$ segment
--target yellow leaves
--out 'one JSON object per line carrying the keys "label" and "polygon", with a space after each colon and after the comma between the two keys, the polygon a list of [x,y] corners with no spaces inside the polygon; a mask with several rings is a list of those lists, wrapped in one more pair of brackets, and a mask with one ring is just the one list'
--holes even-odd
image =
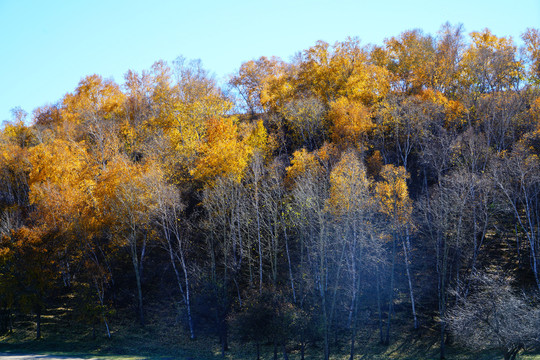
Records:
{"label": "yellow leaves", "polygon": [[97,75],[92,75],[86,77],[80,81],[78,86],[73,94],[66,94],[63,101],[62,117],[70,122],[78,124],[83,123],[85,120],[95,118],[106,119],[110,119],[120,115],[123,111],[123,106],[125,98],[118,85],[109,79],[103,80],[101,76]]}
{"label": "yellow leaves", "polygon": [[134,163],[125,156],[118,156],[110,161],[104,172],[100,174],[95,187],[94,195],[100,220],[112,227],[121,239],[135,227],[145,226],[149,219],[156,205],[155,192],[156,184],[163,179],[163,174],[155,164],[148,162],[144,164]]}
{"label": "yellow leaves", "polygon": [[540,85],[540,31],[537,29],[528,28],[522,36],[522,38],[525,43],[524,51],[527,56],[528,63],[529,67],[529,81],[537,86]]}
{"label": "yellow leaves", "polygon": [[352,99],[358,100],[367,105],[371,105],[387,95],[390,90],[390,73],[386,68],[372,64],[363,64],[361,65],[357,65],[358,69],[350,76],[344,89],[340,93]]}
{"label": "yellow leaves", "polygon": [[419,96],[420,100],[427,101],[432,102],[432,103],[442,107],[444,110],[446,121],[446,127],[451,128],[457,128],[463,125],[466,121],[466,116],[468,111],[465,107],[461,101],[448,99],[443,93],[439,91],[435,91],[431,89],[425,89]]}
{"label": "yellow leaves", "polygon": [[269,142],[268,141],[268,134],[262,120],[258,120],[249,130],[247,136],[245,140],[246,145],[251,148],[261,150],[266,153],[271,149],[268,149]]}
{"label": "yellow leaves", "polygon": [[409,197],[406,180],[410,177],[403,167],[397,167],[390,164],[384,166],[380,174],[383,180],[376,184],[375,191],[379,199],[380,211],[389,217],[394,228],[404,225],[409,221],[412,214],[412,202]]}
{"label": "yellow leaves", "polygon": [[367,51],[361,47],[358,39],[350,38],[343,42],[337,42],[332,46],[322,41],[318,41],[314,46],[304,51],[302,56],[296,64],[277,66],[273,68],[273,73],[263,81],[263,88],[260,94],[261,102],[264,108],[283,113],[287,104],[301,98],[316,98],[326,106],[340,97],[346,97],[369,106],[385,95],[389,89],[389,73],[385,68],[369,62]]}
{"label": "yellow leaves", "polygon": [[292,183],[301,177],[306,177],[321,178],[330,172],[330,168],[335,162],[338,157],[339,153],[336,147],[331,144],[325,143],[321,148],[316,151],[309,152],[304,148],[293,153],[293,158],[290,166],[286,168],[287,175],[286,177],[288,182]]}
{"label": "yellow leaves", "polygon": [[3,137],[9,142],[22,148],[31,146],[35,140],[35,136],[32,130],[32,128],[25,125],[23,120],[19,119],[11,123],[6,123],[2,132]]}
{"label": "yellow leaves", "polygon": [[238,181],[242,178],[243,174],[253,150],[250,146],[240,139],[238,135],[238,127],[235,118],[218,118],[214,119],[210,119],[207,124],[206,138],[199,148],[200,156],[196,161],[195,168],[190,172],[195,179],[212,184],[217,176],[230,176]]}
{"label": "yellow leaves", "polygon": [[395,87],[404,92],[417,92],[421,90],[430,83],[434,62],[434,57],[435,53],[433,43],[433,39],[429,36],[424,36],[421,31],[417,30],[403,32],[398,38],[395,37],[385,40],[389,62],[388,66],[394,77],[393,82]]}
{"label": "yellow leaves", "polygon": [[307,147],[311,150],[316,148],[322,144],[327,132],[326,108],[322,102],[316,97],[312,97],[290,101],[282,111],[291,133],[290,135],[294,141],[296,146],[300,147],[303,146]]}
{"label": "yellow leaves", "polygon": [[30,149],[29,160],[32,164],[32,168],[29,178],[29,182],[31,189],[31,203],[36,202],[45,195],[46,190],[43,186],[52,186],[65,191],[72,189],[78,189],[83,191],[84,178],[89,177],[87,161],[86,151],[83,147],[83,143],[79,144],[62,140],[55,140],[48,144],[44,143]]}
{"label": "yellow leaves", "polygon": [[49,143],[43,143],[30,149],[28,158],[32,166],[29,176],[29,183],[30,191],[29,200],[35,207],[34,215],[45,228],[57,230],[54,231],[68,232],[81,223],[82,219],[90,213],[93,205],[92,194],[95,185],[94,178],[94,168],[88,161],[84,143],[75,143],[57,139]]}
{"label": "yellow leaves", "polygon": [[328,116],[331,122],[331,126],[330,130],[332,139],[335,143],[340,144],[358,146],[363,136],[369,132],[374,127],[369,110],[361,103],[350,100],[346,98],[340,98],[330,104],[330,110]]}
{"label": "yellow leaves", "polygon": [[371,105],[389,91],[388,71],[382,67],[368,62],[368,55],[366,50],[361,47],[358,39],[350,38],[343,42],[337,42],[332,48],[324,42],[319,42],[313,47],[304,52],[305,59],[300,65],[297,87],[301,89],[307,89],[327,105],[340,97],[345,97],[362,102],[366,105]]}
{"label": "yellow leaves", "polygon": [[537,97],[532,103],[531,107],[529,111],[534,119],[535,119],[537,123],[540,123],[540,97]]}
{"label": "yellow leaves", "polygon": [[33,166],[30,175],[30,184],[49,182],[55,183],[64,182],[70,182],[75,183],[81,173],[85,156],[85,149],[79,144],[58,139],[48,144],[43,143],[35,147],[30,150],[30,160]]}
{"label": "yellow leaves", "polygon": [[497,91],[514,88],[521,77],[523,72],[523,66],[520,61],[516,60],[516,48],[511,38],[507,38],[503,37],[499,38],[494,35],[487,29],[481,32],[474,32],[470,34],[472,42],[467,50],[464,54],[460,64],[461,70],[460,79],[463,85],[471,87],[473,92],[482,93]]}
{"label": "yellow leaves", "polygon": [[[279,58],[273,57],[269,59],[264,56],[255,61],[251,60],[242,64],[237,75],[231,77],[229,84],[233,86],[239,93],[243,102],[245,102],[246,108],[253,114],[262,111],[262,95],[266,84],[273,78],[279,77],[279,69],[283,67],[283,63]],[[268,103],[268,99],[265,99],[265,103]]]}
{"label": "yellow leaves", "polygon": [[291,165],[286,169],[287,173],[287,177],[289,181],[293,181],[299,177],[310,173],[315,176],[323,174],[323,169],[318,161],[315,152],[309,152],[304,148],[293,153],[293,158],[291,161]]}
{"label": "yellow leaves", "polygon": [[351,212],[358,212],[368,208],[371,202],[369,195],[370,182],[367,178],[365,168],[354,151],[349,150],[343,153],[341,159],[335,166],[330,175],[330,196],[328,200],[329,211],[338,216],[348,215]]}
{"label": "yellow leaves", "polygon": [[152,110],[153,115],[148,122],[148,127],[162,130],[170,148],[170,152],[175,152],[174,165],[192,168],[199,149],[202,145],[206,134],[209,119],[224,117],[233,107],[233,103],[226,98],[214,81],[201,66],[200,61],[191,61],[185,64],[185,59],[179,57],[175,62],[175,74],[176,82],[171,81],[172,71],[164,61],[156,62],[153,67],[152,100]]}
{"label": "yellow leaves", "polygon": [[295,85],[294,81],[295,73],[295,69],[291,66],[288,67],[284,64],[280,64],[275,67],[274,73],[264,78],[260,95],[260,101],[263,109],[281,112],[287,103],[292,100],[295,94]]}

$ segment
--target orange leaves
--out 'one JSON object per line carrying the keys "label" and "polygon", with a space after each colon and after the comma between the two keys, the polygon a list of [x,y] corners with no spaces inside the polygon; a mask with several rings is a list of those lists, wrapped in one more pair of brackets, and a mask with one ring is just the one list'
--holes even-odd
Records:
{"label": "orange leaves", "polygon": [[35,141],[35,135],[33,129],[30,127],[25,125],[24,121],[26,117],[26,112],[19,108],[14,108],[12,112],[15,118],[13,122],[6,122],[2,134],[5,139],[10,143],[18,146],[22,148],[31,146]]}
{"label": "orange leaves", "polygon": [[286,169],[287,173],[287,180],[291,183],[302,177],[324,178],[329,173],[331,168],[339,158],[339,150],[332,144],[325,143],[321,148],[316,151],[309,152],[304,148],[293,153],[293,158],[291,161],[291,165]]}
{"label": "orange leaves", "polygon": [[362,102],[366,105],[370,105],[387,92],[389,87],[388,78],[388,72],[383,68],[369,62],[367,51],[361,47],[358,38],[349,38],[343,42],[337,42],[332,48],[326,43],[320,41],[313,47],[304,51],[304,58],[299,70],[297,88],[307,90],[317,97],[326,104],[330,103],[343,96]]}
{"label": "orange leaves", "polygon": [[239,181],[242,177],[253,149],[239,138],[236,119],[232,118],[214,118],[207,122],[206,140],[200,146],[200,156],[197,160],[194,168],[191,172],[195,179],[200,180],[204,182],[211,183],[219,176],[230,176]]}
{"label": "orange leaves", "polygon": [[330,110],[328,116],[331,122],[331,135],[332,139],[335,143],[355,146],[361,139],[365,135],[372,129],[374,125],[371,119],[371,115],[368,109],[361,103],[350,100],[346,98],[341,98],[330,104]]}
{"label": "orange leaves", "polygon": [[448,98],[441,92],[432,90],[433,89],[426,89],[419,95],[419,99],[422,101],[430,102],[438,106],[442,107],[445,114],[446,121],[445,125],[449,128],[457,128],[465,123],[466,117],[468,111],[463,104],[463,103],[458,100],[452,100]]}
{"label": "orange leaves", "polygon": [[260,95],[260,100],[262,107],[266,110],[271,110],[281,112],[287,103],[292,100],[295,94],[295,85],[296,69],[294,66],[279,62],[273,69],[272,74],[266,76],[262,82],[262,87]]}
{"label": "orange leaves", "polygon": [[300,149],[302,150],[295,151],[293,155],[293,159],[291,160],[291,164],[287,169],[287,178],[293,181],[297,178],[304,175],[308,174],[312,174],[315,176],[322,175],[323,169],[318,161],[315,152],[309,152],[305,149]]}
{"label": "orange leaves", "polygon": [[163,180],[163,174],[153,163],[142,164],[133,162],[124,156],[118,156],[111,161],[104,172],[99,176],[94,193],[98,216],[101,222],[111,229],[117,241],[123,245],[125,241],[132,242],[136,240],[132,237],[142,228],[147,226],[156,207],[156,184]]}
{"label": "orange leaves", "polygon": [[109,119],[119,115],[123,110],[123,105],[125,97],[116,83],[109,79],[103,80],[101,76],[97,75],[92,75],[86,77],[80,81],[78,86],[73,94],[66,94],[63,100],[63,117],[68,121],[79,124],[86,120],[94,118]]}
{"label": "orange leaves", "polygon": [[534,120],[535,119],[539,124],[540,122],[540,97],[537,97],[533,102],[531,106],[530,110],[529,110]]}
{"label": "orange leaves", "polygon": [[31,165],[27,158],[27,150],[15,145],[0,142],[0,205],[11,206],[16,204],[23,206],[27,204],[28,200],[28,174],[31,169]]}
{"label": "orange leaves", "polygon": [[33,165],[29,175],[30,195],[30,203],[36,205],[38,213],[44,223],[65,229],[74,224],[73,218],[86,212],[91,204],[91,194],[94,184],[92,167],[88,165],[86,150],[79,144],[60,140],[56,140],[48,144],[44,143],[32,148],[29,155],[29,161]]}

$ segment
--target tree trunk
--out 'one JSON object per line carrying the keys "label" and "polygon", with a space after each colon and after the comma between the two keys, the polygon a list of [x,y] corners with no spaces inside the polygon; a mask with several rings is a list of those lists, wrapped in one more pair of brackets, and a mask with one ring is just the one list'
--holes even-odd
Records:
{"label": "tree trunk", "polygon": [[137,289],[138,302],[139,318],[140,325],[143,326],[145,325],[144,317],[143,304],[142,289],[141,278],[138,265],[136,259],[133,259],[134,268],[135,272]]}
{"label": "tree trunk", "polygon": [[296,295],[295,291],[293,274],[289,250],[288,242],[288,238],[286,229],[284,229],[285,244],[287,257],[289,274],[290,278],[291,287],[293,298],[294,303],[296,303]]}
{"label": "tree trunk", "polygon": [[349,359],[352,360],[354,359],[355,351],[355,347],[356,329],[356,324],[353,324],[351,334],[351,340],[350,355]]}
{"label": "tree trunk", "polygon": [[222,354],[223,358],[225,356],[225,352],[229,350],[228,341],[228,334],[226,320],[222,318],[221,322],[220,337],[222,348]]}
{"label": "tree trunk", "polygon": [[106,330],[107,335],[108,339],[111,339],[111,335],[108,323],[106,318],[104,314],[103,315],[102,314],[103,318],[103,319]]}
{"label": "tree trunk", "polygon": [[301,340],[300,338],[301,346],[300,352],[301,356],[301,360],[305,360],[305,345],[306,347],[305,338],[305,330],[302,330],[301,333]]}
{"label": "tree trunk", "polygon": [[382,309],[381,301],[380,286],[380,278],[379,269],[377,266],[377,274],[376,272],[377,280],[377,288],[376,286],[377,292],[377,297],[378,317],[379,329],[380,343],[383,344],[384,342],[383,330]]}
{"label": "tree trunk", "polygon": [[285,342],[283,342],[282,346],[283,356],[284,360],[289,360],[288,354],[286,348]]}
{"label": "tree trunk", "polygon": [[414,322],[414,329],[418,329],[418,324],[416,312],[415,307],[415,303],[413,291],[412,282],[410,271],[410,268],[408,258],[408,248],[406,245],[405,241],[402,239],[403,248],[404,252],[404,259],[406,270],[409,288],[409,291],[411,303]]}
{"label": "tree trunk", "polygon": [[386,332],[385,345],[389,345],[390,334],[391,318],[393,311],[394,290],[395,270],[396,245],[395,235],[393,236],[392,253],[392,261],[391,278],[389,292],[389,303],[388,307],[387,326]]}
{"label": "tree trunk", "polygon": [[13,318],[10,310],[8,314],[9,320],[9,332],[10,334],[13,333]]}
{"label": "tree trunk", "polygon": [[507,360],[514,360],[516,359],[518,354],[521,349],[521,347],[514,347],[516,348],[508,349],[504,352],[504,359]]}
{"label": "tree trunk", "polygon": [[323,296],[323,318],[324,338],[324,360],[329,360],[329,329],[327,315],[326,305],[326,301],[325,300],[326,296]]}
{"label": "tree trunk", "polygon": [[185,289],[185,298],[187,310],[188,319],[188,323],[190,331],[190,338],[195,340],[195,336],[192,315],[191,311],[190,296],[190,287],[186,264],[184,260],[183,254],[181,254],[181,260],[182,268],[184,273]]}
{"label": "tree trunk", "polygon": [[445,359],[445,338],[444,340],[445,334],[445,322],[441,320],[441,324],[440,343],[440,358],[441,360]]}
{"label": "tree trunk", "polygon": [[36,340],[37,340],[41,339],[41,307],[38,307],[36,311]]}
{"label": "tree trunk", "polygon": [[355,351],[355,342],[357,334],[357,330],[358,312],[359,303],[358,298],[355,302],[353,312],[354,310],[353,317],[351,324],[351,339],[350,358],[348,359],[352,360],[354,359]]}

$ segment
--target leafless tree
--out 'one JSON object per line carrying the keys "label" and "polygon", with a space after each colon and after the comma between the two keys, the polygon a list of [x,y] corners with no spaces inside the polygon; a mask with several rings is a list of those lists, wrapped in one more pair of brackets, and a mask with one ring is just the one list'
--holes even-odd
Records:
{"label": "leafless tree", "polygon": [[537,329],[540,324],[540,310],[532,305],[529,300],[529,296],[518,292],[512,288],[508,279],[480,273],[474,275],[472,282],[474,286],[474,292],[466,298],[461,298],[453,308],[448,312],[447,319],[451,331],[457,341],[472,350],[497,349],[503,354],[505,360],[515,360],[520,351],[540,344],[540,334]]}

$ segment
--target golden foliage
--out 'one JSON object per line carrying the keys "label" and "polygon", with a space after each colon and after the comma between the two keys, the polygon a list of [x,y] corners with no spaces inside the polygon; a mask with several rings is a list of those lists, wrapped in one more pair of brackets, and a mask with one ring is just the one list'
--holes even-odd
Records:
{"label": "golden foliage", "polygon": [[383,167],[380,174],[383,179],[376,184],[375,191],[379,199],[380,211],[391,219],[392,228],[397,229],[409,222],[412,214],[412,202],[409,197],[406,180],[410,177],[403,167],[399,167],[389,164]]}
{"label": "golden foliage", "polygon": [[366,175],[365,168],[358,158],[358,156],[354,151],[348,150],[342,154],[341,160],[334,167],[330,175],[330,196],[328,200],[329,211],[333,213],[337,216],[344,216],[353,212],[358,212],[371,206],[371,199],[369,196],[370,183]]}
{"label": "golden foliage", "polygon": [[465,88],[470,89],[473,93],[478,94],[506,89],[515,89],[523,75],[523,64],[516,59],[516,48],[511,38],[507,38],[503,37],[499,38],[494,35],[487,29],[481,32],[474,32],[470,34],[472,42],[464,54],[460,64],[461,69],[460,78],[460,82]]}
{"label": "golden foliage", "polygon": [[108,120],[122,115],[125,96],[121,91],[118,85],[109,79],[104,80],[101,76],[95,74],[86,77],[80,81],[74,93],[70,93],[66,94],[63,100],[62,117],[66,120],[76,124],[80,124],[87,120],[96,118]]}
{"label": "golden foliage", "polygon": [[195,179],[208,183],[212,183],[217,176],[230,176],[239,181],[243,178],[244,170],[248,164],[253,149],[239,138],[237,120],[232,117],[229,118],[213,118],[208,121],[205,140],[199,148],[200,155],[196,161],[195,166],[191,173]]}
{"label": "golden foliage", "polygon": [[328,116],[332,125],[330,129],[332,141],[337,144],[341,144],[344,146],[359,146],[362,139],[374,126],[369,110],[360,102],[350,100],[347,98],[340,98],[330,104],[330,110]]}

